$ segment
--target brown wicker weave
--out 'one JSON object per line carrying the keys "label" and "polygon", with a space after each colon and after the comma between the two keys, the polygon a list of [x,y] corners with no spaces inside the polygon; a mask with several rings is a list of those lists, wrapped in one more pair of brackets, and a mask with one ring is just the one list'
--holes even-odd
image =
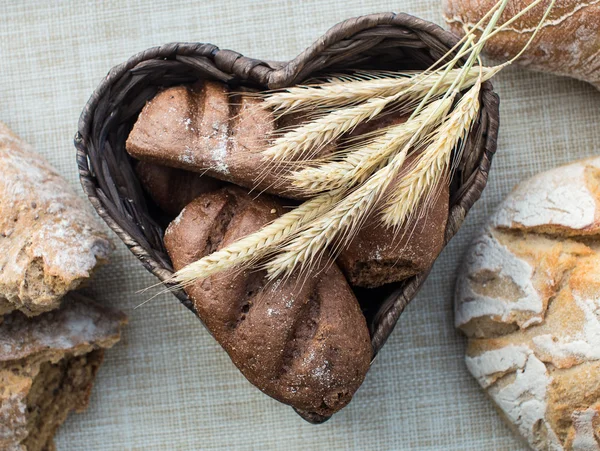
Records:
{"label": "brown wicker weave", "polygon": [[[163,87],[193,82],[201,78],[217,79],[231,84],[273,89],[292,85],[320,73],[359,68],[378,68],[390,70],[424,69],[443,56],[456,42],[456,37],[436,25],[406,14],[382,13],[350,19],[335,26],[292,61],[285,63],[255,60],[230,50],[222,50],[212,44],[190,43],[174,43],[148,49],[111,70],[92,95],[81,115],[75,142],[81,183],[95,209],[149,271],[164,282],[172,273],[172,267],[163,245],[163,230],[132,169],[132,162],[125,150],[125,141],[143,105]],[[484,189],[495,149],[498,129],[498,98],[490,83],[485,83],[481,96],[482,110],[466,145],[463,160],[452,181],[450,209],[445,238],[447,243],[457,231],[469,210]],[[409,301],[414,297],[428,275],[427,271],[403,282],[373,290],[356,290],[364,307],[371,332],[374,355],[381,349]],[[185,306],[193,311],[193,304],[182,290],[175,294]],[[304,418],[312,422],[323,422],[325,418]]]}

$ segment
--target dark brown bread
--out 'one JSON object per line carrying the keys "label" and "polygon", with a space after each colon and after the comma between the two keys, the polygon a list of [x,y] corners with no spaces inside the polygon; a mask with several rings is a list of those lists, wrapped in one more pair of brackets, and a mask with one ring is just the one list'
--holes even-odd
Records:
{"label": "dark brown bread", "polygon": [[[356,236],[340,254],[337,261],[351,285],[369,288],[374,288],[389,283],[400,281],[429,269],[444,247],[444,235],[449,209],[449,187],[447,183],[442,183],[435,189],[430,201],[420,207],[417,214],[412,218],[396,233],[382,224],[378,216],[374,216],[364,225]],[[398,177],[399,181],[402,177],[404,172],[414,160],[416,156],[410,156]],[[392,183],[390,188],[391,192],[396,184]]]}
{"label": "dark brown bread", "polygon": [[[285,178],[281,177],[281,171],[270,171],[265,169],[267,163],[261,152],[267,148],[276,129],[297,124],[302,120],[297,116],[286,117],[285,121],[275,119],[271,112],[261,108],[261,98],[246,94],[231,95],[225,84],[207,81],[190,86],[179,86],[167,89],[148,102],[142,111],[127,140],[127,151],[137,159],[209,175],[259,192],[263,191],[283,197],[301,199],[307,196],[297,192]],[[367,123],[360,124],[351,135],[355,136],[370,132],[376,129],[405,122],[406,117],[398,114],[388,114]],[[330,144],[323,152],[332,152],[336,146]]]}
{"label": "dark brown bread", "polygon": [[171,216],[177,216],[187,204],[203,193],[214,191],[222,187],[224,183],[217,179],[192,172],[180,169],[157,165],[149,162],[139,161],[135,168],[136,173],[144,187],[152,199],[162,211]]}
{"label": "dark brown bread", "polygon": [[[397,234],[382,225],[374,217],[365,225],[351,243],[340,253],[337,262],[351,285],[369,288],[377,287],[385,284],[403,280],[429,268],[442,249],[444,233],[447,218],[449,195],[448,186],[443,186],[436,192],[435,201],[429,204],[423,214],[413,219]],[[204,193],[215,191],[223,185],[220,181],[188,171],[161,166],[141,161],[136,170],[146,190],[164,212],[172,216],[177,216],[186,204]]]}
{"label": "dark brown bread", "polygon": [[259,190],[267,189],[277,181],[275,174],[267,173],[262,183],[258,181],[261,169],[265,165],[260,151],[266,147],[266,139],[274,130],[275,123],[271,113],[261,108],[259,98],[243,95],[235,96],[230,100],[228,88],[223,84],[215,82],[204,82],[190,86],[178,86],[165,90],[146,104],[127,140],[127,151],[136,158],[168,166],[207,174],[216,178]]}
{"label": "dark brown bread", "polygon": [[[201,319],[247,379],[268,395],[303,412],[327,416],[346,406],[362,382],[369,366],[372,353],[366,321],[350,288],[336,264],[319,267],[304,280],[296,276],[268,284],[264,272],[231,271],[213,276],[186,289]],[[186,207],[178,218],[170,224],[165,235],[165,244],[176,270],[257,230],[283,212],[280,202],[270,196],[251,197],[240,188],[227,187],[218,191],[202,195]]]}

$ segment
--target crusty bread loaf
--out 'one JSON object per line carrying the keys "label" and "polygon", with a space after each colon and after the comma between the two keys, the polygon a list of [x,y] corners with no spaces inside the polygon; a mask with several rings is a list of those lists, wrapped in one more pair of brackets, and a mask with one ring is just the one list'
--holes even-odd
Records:
{"label": "crusty bread loaf", "polygon": [[35,315],[56,308],[65,293],[76,288],[87,279],[97,266],[107,260],[112,245],[82,199],[78,197],[63,178],[40,156],[34,153],[29,146],[10,131],[4,124],[0,124],[0,315],[18,309],[28,315]]}
{"label": "crusty bread loaf", "polygon": [[455,303],[457,327],[470,337],[466,360],[468,368],[495,402],[502,413],[534,449],[579,450],[600,449],[600,304],[600,180],[597,176],[600,166],[600,157],[576,162],[538,175],[520,184],[502,203],[468,253],[458,279]]}
{"label": "crusty bread loaf", "polygon": [[[374,288],[386,284],[403,280],[428,270],[444,247],[444,237],[449,208],[449,185],[441,182],[435,189],[430,201],[421,207],[420,214],[411,217],[401,229],[396,232],[382,224],[377,214],[369,219],[338,257],[338,263],[351,285],[368,288]],[[415,155],[409,156],[396,181],[401,180],[406,170],[415,161]],[[391,191],[396,186],[395,181],[390,186]]]}
{"label": "crusty bread loaf", "polygon": [[[294,276],[267,284],[266,273],[234,270],[218,274],[186,288],[200,317],[246,378],[265,393],[305,414],[328,416],[345,406],[362,383],[369,366],[372,353],[367,325],[358,303],[344,277],[335,264],[318,267],[304,279]],[[281,203],[267,195],[254,198],[238,187],[227,187],[218,191],[202,195],[186,207],[165,233],[165,245],[176,270],[257,230],[284,212]]]}
{"label": "crusty bread loaf", "polygon": [[264,149],[276,125],[271,113],[260,107],[260,99],[246,95],[230,96],[229,88],[222,83],[206,81],[190,86],[178,86],[167,89],[148,101],[138,118],[127,140],[126,146],[129,153],[138,159],[163,165],[207,174],[213,177],[260,191],[266,189],[271,192],[277,181],[276,174],[267,172],[264,180],[258,181],[264,164],[263,155],[259,152]]}
{"label": "crusty bread loaf", "polygon": [[8,451],[46,451],[54,449],[53,435],[72,410],[80,412],[86,408],[95,376],[102,361],[104,349],[112,347],[119,339],[121,326],[126,322],[124,315],[104,308],[78,294],[68,294],[59,310],[29,318],[18,311],[6,316],[0,327],[0,449]]}
{"label": "crusty bread loaf", "polygon": [[[585,2],[573,0],[558,0],[536,39],[519,60],[519,64],[532,69],[577,78],[591,83],[600,89],[600,1],[596,0]],[[515,56],[525,45],[541,19],[550,2],[546,1],[538,5],[511,25],[509,29],[498,34],[487,43],[484,50],[490,57],[500,61],[506,61]],[[464,26],[471,28],[496,4],[496,0],[443,0],[445,19],[453,33],[464,35]],[[514,0],[509,3],[500,21],[502,23],[530,4],[532,0]]]}

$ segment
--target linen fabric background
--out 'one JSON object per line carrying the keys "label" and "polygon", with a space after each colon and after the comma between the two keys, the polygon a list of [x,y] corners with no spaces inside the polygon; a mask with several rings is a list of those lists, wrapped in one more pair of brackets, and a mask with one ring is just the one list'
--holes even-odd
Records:
{"label": "linen fabric background", "polygon": [[[465,339],[454,330],[452,300],[456,272],[472,238],[496,206],[516,183],[538,172],[600,152],[600,92],[582,82],[510,68],[493,81],[501,99],[501,128],[499,146],[487,188],[459,233],[441,255],[422,291],[406,310],[351,404],[326,424],[315,426],[304,422],[291,409],[269,398],[248,383],[194,316],[181,306],[171,294],[164,294],[136,309],[149,295],[135,292],[157,282],[113,235],[117,248],[110,265],[100,271],[89,290],[100,301],[125,310],[131,320],[120,343],[107,353],[86,413],[71,416],[57,435],[58,450],[271,450],[319,449],[396,450],[518,450],[526,448],[505,424],[464,366]],[[408,0],[397,2],[370,0],[250,1],[246,0],[66,1],[3,0],[0,5],[0,118],[44,155],[81,194],[72,141],[81,109],[107,70],[148,47],[175,41],[209,42],[259,59],[284,60],[294,57],[335,23],[358,15],[387,11],[406,12],[441,24],[441,0]]]}

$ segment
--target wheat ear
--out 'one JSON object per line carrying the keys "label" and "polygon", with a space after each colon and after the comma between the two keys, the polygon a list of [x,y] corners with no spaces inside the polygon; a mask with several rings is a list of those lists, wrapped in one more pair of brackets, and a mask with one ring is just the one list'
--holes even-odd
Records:
{"label": "wheat ear", "polygon": [[307,201],[298,207],[276,219],[256,232],[245,237],[220,250],[214,252],[197,261],[190,264],[180,270],[173,275],[172,281],[183,286],[208,277],[214,274],[237,267],[250,265],[270,251],[305,224],[329,211],[341,197],[341,192],[332,191]]}
{"label": "wheat ear", "polygon": [[420,202],[426,202],[444,175],[448,175],[453,150],[465,139],[471,127],[479,112],[479,95],[482,81],[478,81],[463,97],[451,113],[448,118],[436,132],[431,142],[421,154],[416,163],[395,188],[382,212],[382,219],[386,225],[397,229],[402,226],[413,213]]}
{"label": "wheat ear", "polygon": [[[361,74],[354,76],[332,77],[324,84],[299,86],[289,88],[284,91],[272,93],[265,96],[262,106],[272,110],[281,115],[302,111],[311,110],[315,108],[322,109],[336,108],[363,103],[373,98],[393,96],[412,87],[417,83],[426,85],[423,89],[431,88],[441,76],[435,73],[427,74],[422,72],[414,73],[372,72],[367,74],[375,79],[363,79]],[[460,69],[454,69],[448,73],[449,79],[453,79],[460,73]],[[469,74],[474,82],[479,74],[479,70],[472,69]]]}
{"label": "wheat ear", "polygon": [[313,121],[306,123],[276,139],[272,146],[263,151],[263,155],[274,160],[282,160],[307,159],[311,158],[324,146],[344,134],[352,130],[361,123],[379,114],[390,102],[390,98],[373,98],[364,103],[350,108],[336,110]]}
{"label": "wheat ear", "polygon": [[[263,155],[272,160],[281,161],[291,161],[297,159],[310,159],[324,146],[352,130],[359,124],[375,117],[391,104],[400,104],[413,102],[427,95],[433,97],[446,93],[456,78],[448,77],[449,72],[439,76],[434,74],[413,77],[411,85],[402,89],[393,96],[372,98],[361,104],[347,108],[335,110],[297,128],[276,139],[270,147],[263,151]],[[459,71],[456,75],[464,72],[464,86],[470,86],[476,81],[481,71],[472,72],[468,71]],[[432,88],[436,88],[431,94]]]}
{"label": "wheat ear", "polygon": [[[439,110],[443,114],[434,116],[440,121],[446,115],[452,105],[450,98],[435,100],[413,120],[389,128],[384,133],[365,143],[360,143],[353,149],[349,149],[342,160],[328,162],[319,166],[306,168],[292,173],[287,176],[295,188],[304,193],[313,195],[322,192],[347,186],[355,186],[365,181],[371,174],[385,165],[410,139],[422,127],[424,123],[434,111]],[[440,122],[430,121],[423,133],[429,133],[433,127],[437,126]]]}

